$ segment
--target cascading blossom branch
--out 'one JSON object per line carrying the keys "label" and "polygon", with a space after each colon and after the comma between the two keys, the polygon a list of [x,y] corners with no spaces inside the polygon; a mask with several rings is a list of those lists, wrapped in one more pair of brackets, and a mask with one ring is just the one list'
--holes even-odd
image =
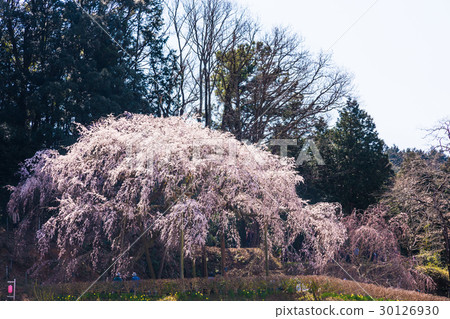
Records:
{"label": "cascading blossom branch", "polygon": [[[88,128],[80,127],[80,138],[62,155],[52,150],[38,152],[32,159],[26,161],[21,170],[22,181],[13,190],[8,206],[9,213],[16,222],[20,222],[17,235],[23,244],[36,243],[41,255],[31,270],[38,272],[51,264],[53,280],[65,280],[81,272],[97,273],[108,267],[111,262],[116,261],[115,270],[127,270],[143,255],[142,241],[155,240],[168,249],[178,249],[181,231],[184,235],[186,255],[193,257],[205,244],[211,223],[215,223],[218,230],[239,246],[240,240],[235,224],[241,218],[254,220],[263,234],[266,228],[268,246],[286,248],[300,234],[312,234],[305,237],[311,247],[315,247],[316,264],[320,265],[327,261],[341,245],[345,236],[344,228],[334,216],[334,207],[311,207],[296,195],[295,185],[303,180],[296,174],[293,161],[274,155],[260,147],[245,144],[237,140],[230,134],[204,128],[198,123],[177,117],[162,118],[128,113],[118,117],[106,117]],[[148,234],[121,258],[116,260],[146,229]],[[31,239],[27,237],[31,230],[36,236]],[[319,252],[319,247],[325,247],[327,253]],[[37,220],[43,226],[36,230]]]}

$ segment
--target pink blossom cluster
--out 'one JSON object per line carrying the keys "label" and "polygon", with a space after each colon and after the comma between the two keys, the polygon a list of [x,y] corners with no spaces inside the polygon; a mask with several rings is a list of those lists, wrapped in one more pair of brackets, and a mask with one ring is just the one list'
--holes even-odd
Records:
{"label": "pink blossom cluster", "polygon": [[[39,258],[33,269],[37,270],[56,260],[58,265],[52,271],[58,280],[63,280],[82,270],[96,272],[106,268],[112,262],[117,261],[116,270],[131,266],[141,244],[130,249],[129,245],[142,234],[146,234],[145,238],[158,241],[168,249],[179,249],[180,229],[184,232],[186,256],[194,256],[205,244],[212,223],[231,241],[239,245],[240,239],[236,226],[239,219],[245,218],[254,221],[260,229],[268,229],[267,238],[270,247],[287,248],[300,233],[305,236],[312,263],[320,267],[333,256],[345,239],[345,230],[335,214],[336,206],[326,203],[310,206],[296,195],[295,185],[303,180],[296,173],[293,160],[274,155],[261,147],[245,144],[235,139],[231,134],[204,128],[199,123],[178,117],[160,118],[144,115],[126,114],[119,117],[108,117],[87,128],[80,127],[80,139],[62,154],[52,150],[41,151],[25,162],[21,170],[22,181],[13,190],[8,207],[10,215],[19,223],[18,234],[23,246],[36,243],[39,250]],[[120,260],[115,259],[127,250]],[[36,235],[29,239],[30,232]]]}

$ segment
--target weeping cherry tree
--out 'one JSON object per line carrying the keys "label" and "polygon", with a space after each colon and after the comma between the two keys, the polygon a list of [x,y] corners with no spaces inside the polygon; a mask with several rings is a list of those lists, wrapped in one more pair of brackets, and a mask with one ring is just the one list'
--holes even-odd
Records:
{"label": "weeping cherry tree", "polygon": [[[215,225],[222,240],[239,247],[241,241],[236,222],[243,218],[250,218],[258,225],[264,246],[268,274],[268,252],[275,248],[287,249],[300,234],[309,253],[310,264],[320,267],[329,260],[345,240],[345,231],[334,213],[335,209],[331,204],[309,205],[297,196],[294,186],[303,179],[295,173],[293,161],[274,155],[260,147],[244,144],[229,134],[201,127],[199,123],[178,117],[162,118],[126,113],[118,117],[108,117],[87,128],[80,126],[80,138],[63,155],[53,150],[43,150],[24,162],[20,171],[21,181],[16,187],[11,187],[12,192],[8,207],[9,214],[17,224],[17,256],[26,254],[30,250],[23,247],[36,247],[37,252],[30,260],[30,272],[49,281],[64,281],[97,276],[113,264],[112,271],[130,272],[139,261],[146,260],[149,276],[155,277],[153,246],[164,247],[164,252],[176,252],[180,257],[180,276],[184,278],[184,257],[194,260],[204,251],[211,225]],[[164,264],[164,255],[159,265]]]}

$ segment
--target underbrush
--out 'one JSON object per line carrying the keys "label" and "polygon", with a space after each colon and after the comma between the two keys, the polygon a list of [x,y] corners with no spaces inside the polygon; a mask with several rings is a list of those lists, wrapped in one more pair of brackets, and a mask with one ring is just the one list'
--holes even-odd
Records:
{"label": "underbrush", "polygon": [[[256,300],[275,300],[284,301],[307,300],[339,300],[350,301],[391,300],[449,300],[445,298],[406,290],[379,287],[375,285],[358,283],[325,276],[277,276],[275,277],[247,277],[243,278],[231,277],[201,278],[178,280],[142,280],[137,286],[131,282],[115,283],[104,282],[96,284],[90,291],[82,296],[81,300],[102,301],[113,300],[142,301],[169,301],[173,300],[186,301],[237,300],[249,301]],[[52,291],[54,297],[50,300],[69,301],[76,300],[89,285],[89,283],[77,283],[75,284],[65,284],[42,287],[43,291]]]}
{"label": "underbrush", "polygon": [[421,272],[427,275],[432,278],[432,279],[436,284],[436,293],[440,295],[444,296],[448,294],[448,287],[450,286],[450,282],[448,270],[434,265],[428,265],[426,266],[418,266],[417,269]]}

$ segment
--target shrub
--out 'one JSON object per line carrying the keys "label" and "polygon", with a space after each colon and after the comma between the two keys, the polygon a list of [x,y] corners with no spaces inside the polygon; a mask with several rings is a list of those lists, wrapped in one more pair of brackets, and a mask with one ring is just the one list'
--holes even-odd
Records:
{"label": "shrub", "polygon": [[447,296],[448,292],[448,287],[450,286],[450,282],[448,270],[432,265],[428,265],[426,266],[418,266],[417,269],[418,270],[428,276],[432,278],[432,279],[436,284],[436,293],[443,296]]}

